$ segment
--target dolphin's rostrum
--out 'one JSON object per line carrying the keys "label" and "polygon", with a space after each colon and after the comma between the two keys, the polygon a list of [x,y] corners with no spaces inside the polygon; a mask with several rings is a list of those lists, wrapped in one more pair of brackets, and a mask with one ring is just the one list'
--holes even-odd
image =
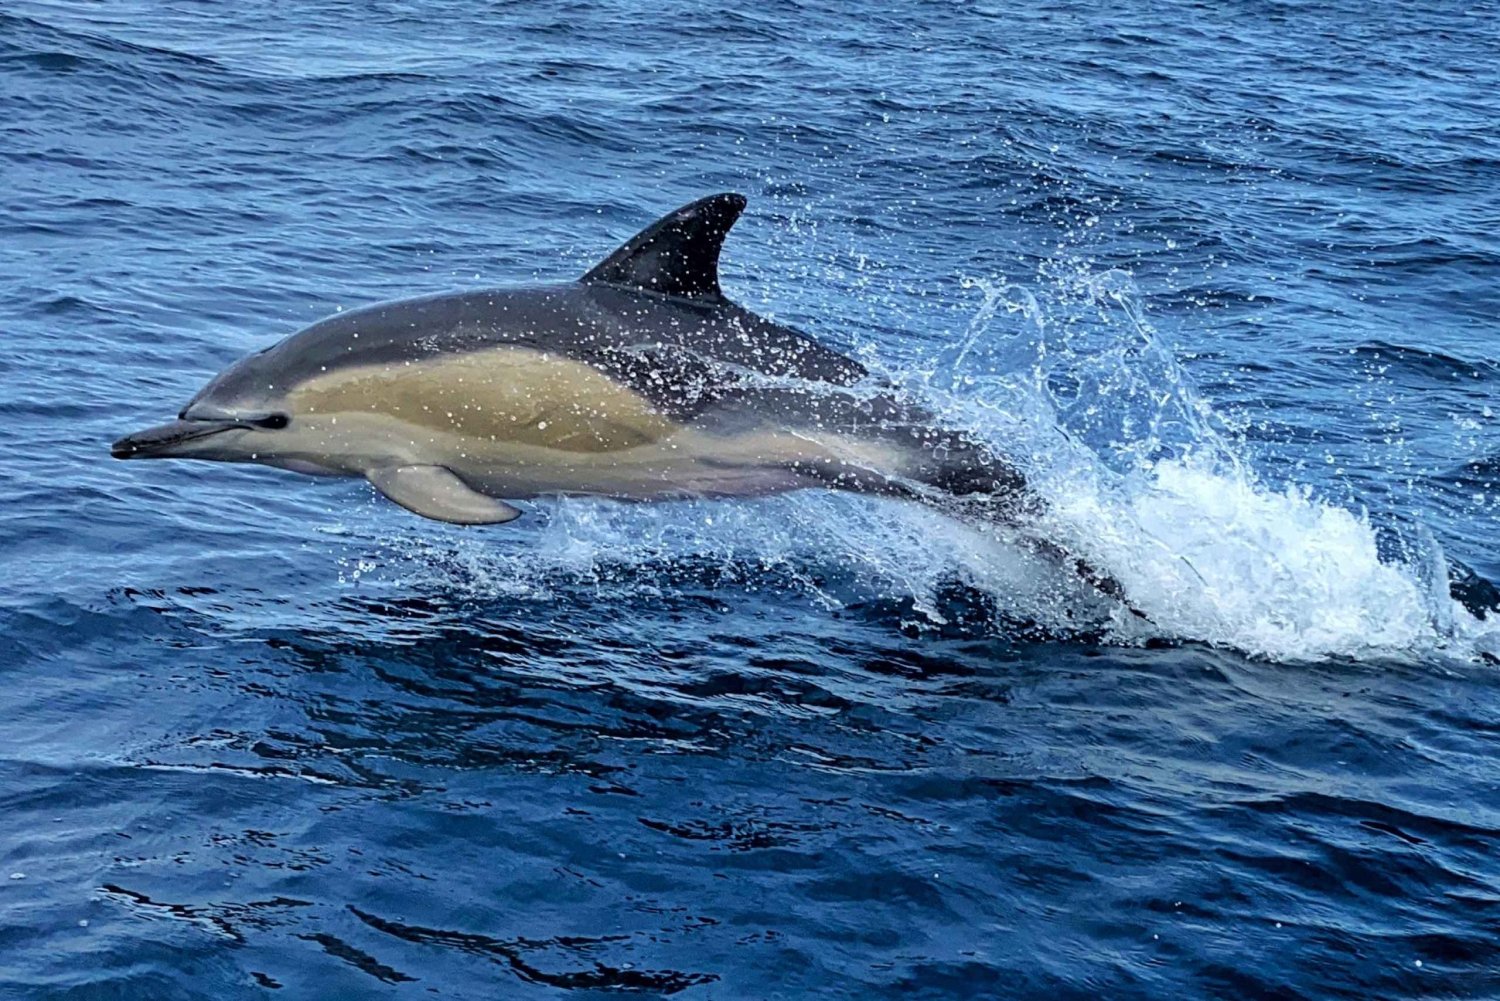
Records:
{"label": "dolphin's rostrum", "polygon": [[693,202],[649,226],[576,282],[445,294],[387,303],[335,315],[227,368],[194,397],[173,422],[123,437],[111,449],[117,458],[190,458],[261,463],[307,473],[364,477],[389,499],[425,517],[462,524],[502,523],[521,514],[509,501],[553,494],[585,494],[632,500],[758,495],[819,486],[943,501],[963,495],[976,500],[994,517],[1011,518],[1032,503],[1017,471],[966,435],[935,426],[929,414],[898,396],[853,360],[728,301],[719,287],[718,260],[722,241],[747,204],[743,196],[726,192]]}

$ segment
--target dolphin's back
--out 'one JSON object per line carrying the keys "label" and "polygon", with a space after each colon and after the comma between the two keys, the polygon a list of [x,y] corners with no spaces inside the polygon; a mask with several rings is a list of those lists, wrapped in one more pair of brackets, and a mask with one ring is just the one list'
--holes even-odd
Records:
{"label": "dolphin's back", "polygon": [[627,383],[665,413],[687,417],[746,376],[848,386],[866,376],[863,366],[800,332],[758,316],[726,299],[719,286],[718,261],[723,239],[746,206],[744,196],[730,193],[706,197],[666,216],[632,238],[577,282],[434,295],[375,305],[335,315],[301,331],[267,351],[264,366],[293,381],[315,377],[343,367],[415,363],[448,354],[466,354],[501,346],[548,352],[589,364]]}
{"label": "dolphin's back", "polygon": [[517,347],[585,362],[630,385],[661,410],[676,417],[689,417],[734,384],[757,378],[849,386],[868,374],[859,363],[791,328],[764,319],[730,302],[708,303],[601,284],[566,284],[448,293],[375,305],[341,313],[308,327],[263,353],[264,368],[290,384],[345,368],[425,362],[447,355],[463,355],[498,347]]}

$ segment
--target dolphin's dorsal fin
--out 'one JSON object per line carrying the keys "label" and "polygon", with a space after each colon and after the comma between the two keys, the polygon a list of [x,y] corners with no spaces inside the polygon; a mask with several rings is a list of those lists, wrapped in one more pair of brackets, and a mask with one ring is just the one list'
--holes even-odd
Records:
{"label": "dolphin's dorsal fin", "polygon": [[718,302],[724,299],[718,280],[718,260],[723,240],[746,206],[746,197],[736,193],[721,193],[697,200],[663,217],[628,241],[583,277],[583,282],[626,286],[664,294]]}

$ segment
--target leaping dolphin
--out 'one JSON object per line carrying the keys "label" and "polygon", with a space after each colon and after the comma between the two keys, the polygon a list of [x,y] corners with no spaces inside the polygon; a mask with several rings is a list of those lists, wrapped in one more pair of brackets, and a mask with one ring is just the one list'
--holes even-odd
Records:
{"label": "leaping dolphin", "polygon": [[[917,499],[961,517],[1022,525],[1043,506],[1015,467],[968,434],[940,426],[926,409],[907,400],[852,359],[728,301],[719,285],[718,260],[723,240],[747,204],[742,194],[726,193],[702,198],[656,221],[575,282],[444,294],[380,304],[332,316],[228,367],[205,386],[171,422],[123,437],[111,446],[117,458],[184,458],[259,463],[311,474],[363,477],[394,502],[424,517],[460,524],[503,524],[522,514],[510,500],[572,494],[644,501],[707,496],[756,496],[816,486]],[[1500,611],[1500,589],[1455,562],[1449,592],[1478,617]],[[1052,543],[1023,530],[1017,541],[1064,564],[1105,595],[1124,600],[1119,583]]]}
{"label": "leaping dolphin", "polygon": [[576,282],[442,294],[376,305],[332,316],[228,367],[192,398],[175,421],[121,438],[111,448],[117,458],[182,458],[261,463],[305,473],[363,477],[388,499],[424,517],[460,524],[503,524],[521,515],[512,500],[573,493],[640,501],[709,496],[755,496],[815,486],[926,499],[977,498],[993,518],[1014,519],[1032,503],[1020,472],[968,436],[938,427],[925,409],[904,400],[855,361],[730,302],[719,288],[718,261],[723,240],[747,204],[742,194],[723,193],[692,202],[647,227]]}

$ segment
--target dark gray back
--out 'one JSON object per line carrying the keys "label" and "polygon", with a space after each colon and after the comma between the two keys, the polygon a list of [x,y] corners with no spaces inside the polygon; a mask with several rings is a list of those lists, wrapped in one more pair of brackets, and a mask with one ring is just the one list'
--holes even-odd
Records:
{"label": "dark gray back", "polygon": [[341,367],[388,364],[511,345],[552,352],[591,364],[632,387],[665,413],[688,419],[757,376],[839,385],[852,385],[867,374],[859,364],[796,331],[761,318],[724,298],[718,282],[718,260],[724,238],[745,207],[744,196],[728,193],[705,197],[666,215],[633,237],[576,283],[444,294],[380,304],[328,317],[224,372],[196,399],[248,399],[266,391],[283,391],[303,380]]}

